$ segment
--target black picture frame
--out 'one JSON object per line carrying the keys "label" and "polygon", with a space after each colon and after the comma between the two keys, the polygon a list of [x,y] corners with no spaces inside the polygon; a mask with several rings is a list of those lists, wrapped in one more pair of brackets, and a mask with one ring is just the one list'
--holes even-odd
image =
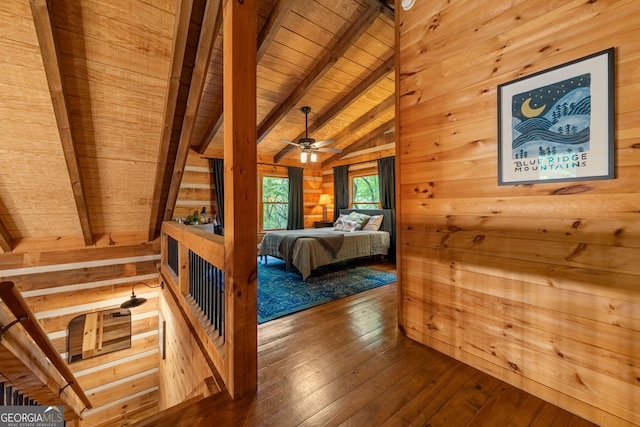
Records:
{"label": "black picture frame", "polygon": [[614,47],[502,84],[498,86],[498,186],[580,180],[614,179],[615,175],[614,168]]}

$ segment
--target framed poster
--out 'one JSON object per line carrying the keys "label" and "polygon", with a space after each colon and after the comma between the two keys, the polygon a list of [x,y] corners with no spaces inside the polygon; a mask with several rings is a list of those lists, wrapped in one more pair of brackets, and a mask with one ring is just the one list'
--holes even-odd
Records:
{"label": "framed poster", "polygon": [[605,50],[498,86],[498,185],[508,185],[577,180],[614,179],[614,48]]}

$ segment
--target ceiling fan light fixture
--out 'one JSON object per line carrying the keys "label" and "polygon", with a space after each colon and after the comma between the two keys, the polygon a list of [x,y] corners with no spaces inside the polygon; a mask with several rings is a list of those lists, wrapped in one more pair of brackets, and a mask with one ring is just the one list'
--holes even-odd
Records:
{"label": "ceiling fan light fixture", "polygon": [[[290,141],[282,138],[280,141],[290,145],[295,146],[300,149],[300,162],[304,164],[308,162],[315,162],[319,161],[317,152],[326,152],[339,153],[343,150],[336,148],[328,148],[325,146],[337,142],[332,139],[328,139],[320,141],[317,141],[309,136],[308,115],[312,109],[307,106],[301,108],[301,110],[305,115],[305,126],[304,137],[300,136],[297,140],[297,142]],[[279,154],[274,157],[276,159],[285,153],[283,149]]]}

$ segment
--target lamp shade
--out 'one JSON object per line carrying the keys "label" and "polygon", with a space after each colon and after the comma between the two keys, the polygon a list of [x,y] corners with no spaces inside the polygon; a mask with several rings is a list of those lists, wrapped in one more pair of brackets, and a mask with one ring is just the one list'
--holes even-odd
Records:
{"label": "lamp shade", "polygon": [[319,200],[318,204],[321,205],[327,205],[331,203],[331,200],[329,195],[327,194],[321,194]]}
{"label": "lamp shade", "polygon": [[145,298],[135,296],[135,294],[132,294],[132,295],[129,300],[128,300],[121,304],[121,308],[131,308],[139,306],[143,304],[147,301]]}
{"label": "lamp shade", "polygon": [[137,307],[143,304],[147,301],[145,298],[139,297],[136,296],[134,290],[136,285],[143,285],[149,288],[156,288],[160,287],[164,289],[164,282],[161,282],[160,285],[152,286],[144,282],[137,282],[132,285],[131,297],[126,301],[121,304],[120,308],[130,308]]}

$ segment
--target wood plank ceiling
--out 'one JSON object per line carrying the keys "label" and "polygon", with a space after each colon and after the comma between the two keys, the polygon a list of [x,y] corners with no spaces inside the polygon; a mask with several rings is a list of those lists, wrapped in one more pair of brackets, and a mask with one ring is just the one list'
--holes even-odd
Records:
{"label": "wood plank ceiling", "polygon": [[[132,0],[117,2],[94,0],[6,0],[0,7],[1,29],[0,96],[0,252],[24,251],[36,244],[100,245],[143,242],[156,239],[162,220],[171,219],[187,155],[195,152],[206,157],[223,157],[222,62],[221,2],[217,0]],[[258,0],[257,137],[259,162],[297,165],[297,149],[280,141],[303,138],[305,121],[301,106],[311,106],[309,136],[318,140],[335,139],[334,147],[343,149],[343,154],[320,153],[320,163],[326,169],[343,155],[381,140],[393,142],[394,106],[394,34],[393,7],[380,0]]]}

